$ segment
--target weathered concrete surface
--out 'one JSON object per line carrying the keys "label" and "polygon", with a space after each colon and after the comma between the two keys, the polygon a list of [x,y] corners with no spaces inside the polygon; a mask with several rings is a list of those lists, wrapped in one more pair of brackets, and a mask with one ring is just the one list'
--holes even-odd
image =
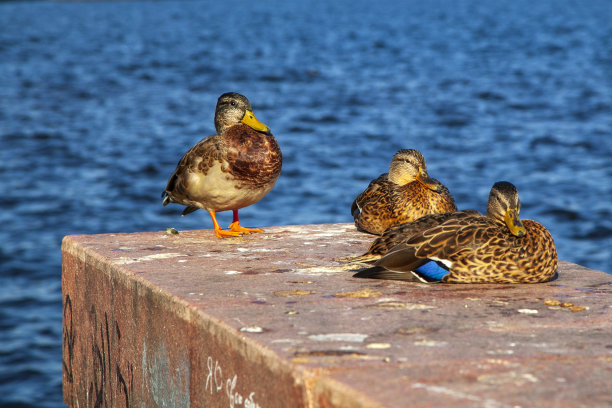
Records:
{"label": "weathered concrete surface", "polygon": [[433,285],[352,278],[352,266],[335,261],[338,257],[361,254],[372,240],[372,236],[356,232],[351,224],[268,227],[265,233],[225,240],[216,239],[210,230],[186,231],[174,236],[164,232],[66,237],[63,243],[64,362],[63,379],[65,403],[73,407],[107,406],[304,407],[589,407],[612,406],[612,276],[561,261],[558,280],[534,285]]}

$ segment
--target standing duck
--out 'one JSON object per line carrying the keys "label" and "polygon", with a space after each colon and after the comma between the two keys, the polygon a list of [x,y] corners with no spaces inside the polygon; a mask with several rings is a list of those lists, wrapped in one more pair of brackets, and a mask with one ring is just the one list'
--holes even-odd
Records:
{"label": "standing duck", "polygon": [[400,223],[409,222],[428,214],[456,211],[456,206],[453,198],[447,188],[438,181],[428,176],[424,157],[419,151],[412,149],[405,149],[399,151],[394,155],[388,173],[384,173],[370,183],[366,190],[359,195],[352,204],[351,211],[358,229],[367,232],[378,235],[382,234],[387,228]]}
{"label": "standing duck", "polygon": [[[251,105],[247,98],[240,94],[231,92],[221,95],[217,102],[214,121],[217,134],[206,137],[187,151],[179,162],[162,193],[163,205],[175,203],[187,206],[181,215],[185,215],[202,208],[210,214],[214,227],[214,232],[217,237],[228,237],[263,231],[259,229],[241,227],[239,221],[238,210],[258,202],[273,188],[281,172],[282,154],[276,140],[267,126],[257,120],[252,111]],[[221,228],[216,219],[216,212],[233,210],[233,220],[227,231]]]}
{"label": "standing duck", "polygon": [[493,184],[489,197],[486,216],[475,214],[456,217],[448,217],[437,225],[422,229],[411,235],[396,238],[397,244],[376,262],[375,266],[357,273],[354,277],[414,281],[419,280],[413,271],[429,262],[434,261],[448,272],[440,280],[446,283],[533,283],[549,281],[555,276],[558,264],[557,253],[553,239],[548,230],[536,221],[519,219],[520,203],[516,187],[511,183],[503,181]]}

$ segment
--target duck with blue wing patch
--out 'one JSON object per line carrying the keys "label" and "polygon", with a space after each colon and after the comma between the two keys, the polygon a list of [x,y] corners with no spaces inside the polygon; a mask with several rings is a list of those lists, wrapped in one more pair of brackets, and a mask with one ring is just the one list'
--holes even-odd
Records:
{"label": "duck with blue wing patch", "polygon": [[519,220],[520,202],[515,186],[508,182],[498,182],[492,187],[489,197],[486,216],[465,214],[460,217],[447,217],[437,225],[424,229],[405,237],[376,262],[374,267],[358,272],[354,277],[415,281],[419,275],[415,270],[432,261],[448,271],[440,281],[447,283],[530,283],[545,282],[554,278],[558,264],[557,252],[551,235],[545,227],[533,220]]}

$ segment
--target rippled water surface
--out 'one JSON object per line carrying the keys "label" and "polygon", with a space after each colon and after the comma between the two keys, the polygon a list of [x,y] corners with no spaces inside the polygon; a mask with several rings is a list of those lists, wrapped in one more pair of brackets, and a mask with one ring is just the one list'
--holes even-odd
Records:
{"label": "rippled water surface", "polygon": [[[523,204],[521,217],[537,219],[551,230],[562,259],[609,272],[612,268],[612,5],[607,1],[537,1],[488,2],[472,1],[398,2],[390,0],[363,3],[353,0],[277,1],[246,3],[229,0],[221,2],[20,2],[0,3],[0,204],[0,406],[61,407],[61,332],[60,241],[66,234],[141,231],[211,228],[209,216],[201,211],[181,219],[179,206],[160,207],[160,193],[180,156],[190,146],[213,131],[213,114],[217,96],[226,91],[240,91],[251,100],[257,117],[272,128],[284,153],[283,173],[274,190],[263,201],[240,212],[243,224],[256,226],[350,221],[350,202],[372,178],[387,170],[392,155],[400,148],[417,148],[425,155],[430,173],[449,187],[459,207],[484,211],[489,189],[496,180],[509,180],[518,187]],[[232,215],[221,214],[222,225],[228,224]]]}

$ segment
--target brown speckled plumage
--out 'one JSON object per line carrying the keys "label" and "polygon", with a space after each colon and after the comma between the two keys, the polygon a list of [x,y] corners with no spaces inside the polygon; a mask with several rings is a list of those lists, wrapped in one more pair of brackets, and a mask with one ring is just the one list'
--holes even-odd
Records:
{"label": "brown speckled plumage", "polygon": [[393,158],[389,172],[383,174],[369,184],[365,191],[358,195],[352,205],[351,210],[356,226],[363,231],[378,235],[382,234],[389,227],[405,222],[409,222],[426,215],[430,214],[447,212],[456,210],[456,206],[453,198],[447,188],[436,180],[429,177],[426,168],[425,160],[421,153],[413,149],[399,151]]}
{"label": "brown speckled plumage", "polygon": [[271,183],[275,183],[281,171],[282,159],[281,151],[274,137],[269,135],[258,132],[245,125],[239,125],[229,128],[224,134],[227,144],[227,153],[226,157],[229,164],[229,173],[237,181],[236,188],[264,188]]}
{"label": "brown speckled plumage", "polygon": [[449,212],[434,214],[430,214],[417,219],[415,221],[398,224],[387,228],[381,236],[375,239],[366,253],[361,256],[343,259],[346,261],[353,262],[371,262],[379,259],[391,249],[408,238],[417,234],[427,229],[434,227],[451,218],[457,219],[481,214],[474,210],[462,210],[464,211]]}
{"label": "brown speckled plumage", "polygon": [[[207,137],[188,150],[179,162],[166,187],[162,194],[163,204],[176,203],[188,206],[183,212],[183,216],[198,209],[207,210],[213,218],[216,233],[221,230],[217,228],[214,212],[233,210],[236,224],[238,219],[237,211],[260,200],[272,189],[280,174],[282,163],[282,154],[276,139],[269,133],[269,129],[254,117],[250,103],[244,96],[236,93],[227,93],[220,96],[215,113],[215,126],[218,134]],[[247,233],[246,229],[242,228],[239,233]],[[237,235],[224,232],[220,235]]]}
{"label": "brown speckled plumage", "polygon": [[431,260],[439,261],[449,267],[449,272],[441,281],[447,283],[534,283],[548,281],[554,277],[558,264],[557,252],[552,237],[546,228],[534,220],[519,220],[520,203],[516,189],[510,182],[498,182],[492,187],[487,210],[487,216],[473,214],[447,218],[437,225],[420,230],[407,236],[396,236],[396,245],[376,262],[376,266],[358,273],[356,277],[405,280],[414,281],[415,277],[412,271]]}

